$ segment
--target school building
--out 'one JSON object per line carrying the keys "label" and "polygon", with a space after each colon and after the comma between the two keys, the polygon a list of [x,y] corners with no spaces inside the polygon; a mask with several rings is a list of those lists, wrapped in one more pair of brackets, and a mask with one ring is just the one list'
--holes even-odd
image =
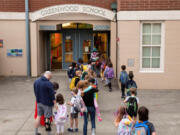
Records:
{"label": "school building", "polygon": [[180,0],[95,0],[52,0],[0,0],[0,76],[30,76],[34,77],[38,76],[46,70],[67,69],[68,65],[73,61],[77,61],[78,58],[83,58],[85,64],[90,58],[90,54],[93,48],[95,48],[106,57],[110,57],[112,61],[117,76],[118,78],[121,70],[121,65],[127,65],[127,71],[133,71],[139,89],[180,89],[180,4]]}

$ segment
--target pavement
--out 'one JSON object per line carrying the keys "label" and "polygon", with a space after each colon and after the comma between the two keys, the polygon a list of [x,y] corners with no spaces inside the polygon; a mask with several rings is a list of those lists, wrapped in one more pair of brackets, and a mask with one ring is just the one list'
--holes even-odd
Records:
{"label": "pavement", "polygon": [[[33,91],[33,83],[36,78],[16,77],[0,77],[0,135],[34,135],[34,118],[35,99]],[[140,100],[140,106],[143,105],[149,108],[150,112],[150,121],[154,124],[158,135],[179,135],[180,133],[180,90],[138,90],[138,96]],[[118,89],[116,81],[113,82],[113,92],[110,93],[107,88],[104,87],[101,81],[99,81],[99,99],[98,101],[102,115],[103,121],[99,123],[97,120],[97,135],[116,135],[117,129],[114,127],[113,122],[114,115],[113,114],[122,103],[120,90]],[[65,72],[54,73],[52,81],[56,81],[60,84],[60,88],[57,92],[63,94],[65,98],[66,102],[70,101],[71,95],[68,89],[68,79]],[[82,135],[83,123],[83,119],[79,117],[79,133],[69,133],[65,130],[65,135]],[[39,131],[43,134],[41,135],[46,135],[42,126]],[[53,123],[53,130],[52,135],[56,134],[55,133],[55,127]],[[69,123],[65,124],[65,129],[68,129]],[[88,134],[90,135],[90,124],[89,123],[88,130]]]}

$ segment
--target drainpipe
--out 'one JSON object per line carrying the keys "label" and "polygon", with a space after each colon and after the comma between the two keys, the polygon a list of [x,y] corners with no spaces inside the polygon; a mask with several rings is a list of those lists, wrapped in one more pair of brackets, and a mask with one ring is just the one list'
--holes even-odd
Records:
{"label": "drainpipe", "polygon": [[29,20],[29,0],[25,0],[25,7],[26,21],[26,49],[27,63],[27,77],[31,77],[31,65],[30,50],[30,35]]}
{"label": "drainpipe", "polygon": [[115,14],[116,28],[116,76],[118,80],[118,40],[117,42],[118,34],[118,26],[117,13],[117,2],[113,2],[111,5],[111,8],[112,10]]}

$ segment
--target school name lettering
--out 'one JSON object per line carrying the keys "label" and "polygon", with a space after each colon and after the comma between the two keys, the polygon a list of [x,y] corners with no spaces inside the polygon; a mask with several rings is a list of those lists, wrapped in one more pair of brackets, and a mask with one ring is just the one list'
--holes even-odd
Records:
{"label": "school name lettering", "polygon": [[73,12],[71,13],[76,12],[78,13],[78,12],[93,14],[99,14],[101,16],[106,16],[106,11],[102,9],[98,8],[91,7],[87,6],[82,7],[78,6],[61,6],[57,7],[54,7],[42,10],[41,13],[42,16],[46,16],[51,15],[58,13],[66,13],[66,12],[68,13]]}

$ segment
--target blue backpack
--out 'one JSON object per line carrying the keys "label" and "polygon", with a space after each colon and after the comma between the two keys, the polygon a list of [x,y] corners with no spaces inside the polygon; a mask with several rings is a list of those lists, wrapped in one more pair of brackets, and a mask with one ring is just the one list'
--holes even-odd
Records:
{"label": "blue backpack", "polygon": [[137,122],[134,127],[132,131],[132,135],[150,135],[150,130],[147,124],[148,122],[149,121],[145,121],[142,123]]}
{"label": "blue backpack", "polygon": [[125,72],[121,72],[120,77],[120,81],[122,84],[126,84],[128,80],[128,76],[127,72],[123,71]]}

